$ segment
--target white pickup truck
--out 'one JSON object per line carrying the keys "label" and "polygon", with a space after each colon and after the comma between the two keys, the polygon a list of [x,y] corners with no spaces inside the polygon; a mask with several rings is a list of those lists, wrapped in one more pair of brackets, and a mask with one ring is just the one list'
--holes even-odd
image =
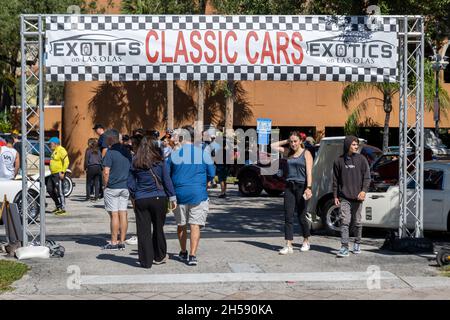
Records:
{"label": "white pickup truck", "polygon": [[[332,192],[332,168],[334,159],[342,153],[344,137],[329,137],[321,140],[320,147],[315,160],[313,170],[313,198],[309,201],[307,210],[311,218],[313,229],[318,229],[323,227],[331,234],[338,232],[340,228],[339,208],[334,203]],[[450,161],[428,161],[424,163],[424,230],[450,231]],[[368,192],[362,208],[362,218],[363,226],[370,227],[397,229],[399,225],[399,186],[388,182],[384,188]],[[370,163],[371,158],[381,156],[376,150],[366,145],[364,140],[360,139],[360,152],[366,156]]]}
{"label": "white pickup truck", "polygon": [[[424,230],[443,231],[450,231],[450,161],[428,161],[424,163],[424,185],[423,202],[424,210],[423,214],[424,226]],[[381,192],[368,192],[362,208],[362,221],[364,226],[386,228],[398,228],[400,211],[399,202],[399,189],[398,185],[394,185]],[[408,228],[413,228],[413,219],[408,219],[407,224]],[[415,188],[412,184],[407,188]]]}

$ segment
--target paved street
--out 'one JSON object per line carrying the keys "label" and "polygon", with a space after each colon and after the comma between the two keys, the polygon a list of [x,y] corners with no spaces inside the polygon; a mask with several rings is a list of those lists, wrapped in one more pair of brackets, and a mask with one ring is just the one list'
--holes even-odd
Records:
{"label": "paved street", "polygon": [[[199,266],[191,267],[173,258],[179,251],[174,215],[168,215],[166,227],[170,259],[167,264],[153,266],[150,270],[139,268],[137,260],[137,246],[129,245],[125,251],[103,251],[99,248],[108,240],[109,218],[103,208],[103,202],[84,202],[84,180],[77,178],[75,191],[68,200],[69,217],[57,217],[47,214],[47,237],[60,243],[67,249],[64,259],[31,260],[23,261],[32,267],[31,271],[21,280],[14,284],[15,292],[0,295],[0,299],[225,299],[241,300],[278,299],[450,299],[450,278],[441,277],[433,255],[414,255],[398,254],[380,250],[384,237],[384,232],[377,230],[365,230],[362,246],[363,254],[343,259],[335,258],[339,243],[339,238],[320,235],[313,235],[311,252],[301,253],[299,240],[297,236],[294,254],[280,257],[278,250],[283,244],[283,199],[279,197],[244,198],[239,196],[236,186],[231,186],[228,200],[217,198],[219,190],[214,188],[210,194],[211,208],[207,226],[203,231],[198,254]],[[450,242],[450,236],[443,234],[430,234],[437,247]],[[129,234],[134,236],[136,227],[133,211],[129,209]],[[48,212],[54,208],[49,200]],[[4,235],[3,225],[0,234]]]}

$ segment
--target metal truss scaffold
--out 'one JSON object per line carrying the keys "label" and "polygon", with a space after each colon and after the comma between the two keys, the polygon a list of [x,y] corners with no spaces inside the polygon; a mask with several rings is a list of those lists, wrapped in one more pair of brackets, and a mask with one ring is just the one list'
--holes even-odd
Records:
{"label": "metal truss scaffold", "polygon": [[413,237],[418,238],[423,237],[423,221],[424,157],[424,40],[424,17],[414,17],[406,16],[398,18],[399,30],[399,46],[400,94],[399,144],[400,150],[399,181],[399,193],[400,209],[399,238]]}
{"label": "metal truss scaffold", "polygon": [[[399,57],[400,115],[399,129],[400,135],[399,196],[400,206],[399,233],[400,237],[423,237],[423,202],[424,122],[424,21],[422,16],[397,16],[399,29]],[[23,245],[45,243],[46,232],[45,215],[45,191],[44,136],[45,132],[44,123],[44,42],[45,38],[44,21],[45,15],[21,15],[21,56],[22,134],[22,189]],[[39,140],[39,160],[33,161],[27,156],[32,154],[32,146],[29,138],[37,136]],[[28,174],[27,169],[34,166],[39,168],[39,180],[31,178]],[[413,156],[408,156],[408,151],[411,147],[415,151]],[[40,211],[36,217],[30,213],[36,209]]]}
{"label": "metal truss scaffold", "polygon": [[[21,161],[22,173],[22,203],[21,207],[23,228],[23,246],[39,244],[45,244],[46,231],[45,224],[45,169],[44,156],[45,152],[44,137],[45,132],[44,121],[44,95],[43,58],[44,38],[43,15],[21,15],[20,19],[21,29],[21,95],[22,99],[21,108],[22,157]],[[31,138],[39,139],[39,157],[32,157],[32,149]],[[28,173],[31,168],[39,168],[39,179],[34,178]],[[33,214],[37,209],[40,214]]]}

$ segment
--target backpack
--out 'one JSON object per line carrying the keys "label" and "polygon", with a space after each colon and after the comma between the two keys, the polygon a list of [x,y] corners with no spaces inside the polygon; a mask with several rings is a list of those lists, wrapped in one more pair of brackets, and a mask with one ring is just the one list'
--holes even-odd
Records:
{"label": "backpack", "polygon": [[61,245],[52,240],[46,240],[45,245],[45,246],[49,248],[50,252],[50,257],[53,258],[55,257],[60,258],[64,257],[65,252],[65,248]]}
{"label": "backpack", "polygon": [[95,154],[94,152],[90,152],[89,155],[88,162],[88,166],[95,165],[100,165],[101,163],[101,154],[99,151]]}

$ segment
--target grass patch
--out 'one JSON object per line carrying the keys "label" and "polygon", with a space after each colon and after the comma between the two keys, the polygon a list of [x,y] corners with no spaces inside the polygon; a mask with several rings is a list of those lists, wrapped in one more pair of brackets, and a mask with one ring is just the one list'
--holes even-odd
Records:
{"label": "grass patch", "polygon": [[450,277],[450,265],[449,265],[442,267],[442,272],[443,276]]}
{"label": "grass patch", "polygon": [[24,264],[12,261],[0,260],[0,293],[4,293],[4,292],[12,290],[11,285],[14,282],[21,279],[25,273],[29,270],[28,266]]}

